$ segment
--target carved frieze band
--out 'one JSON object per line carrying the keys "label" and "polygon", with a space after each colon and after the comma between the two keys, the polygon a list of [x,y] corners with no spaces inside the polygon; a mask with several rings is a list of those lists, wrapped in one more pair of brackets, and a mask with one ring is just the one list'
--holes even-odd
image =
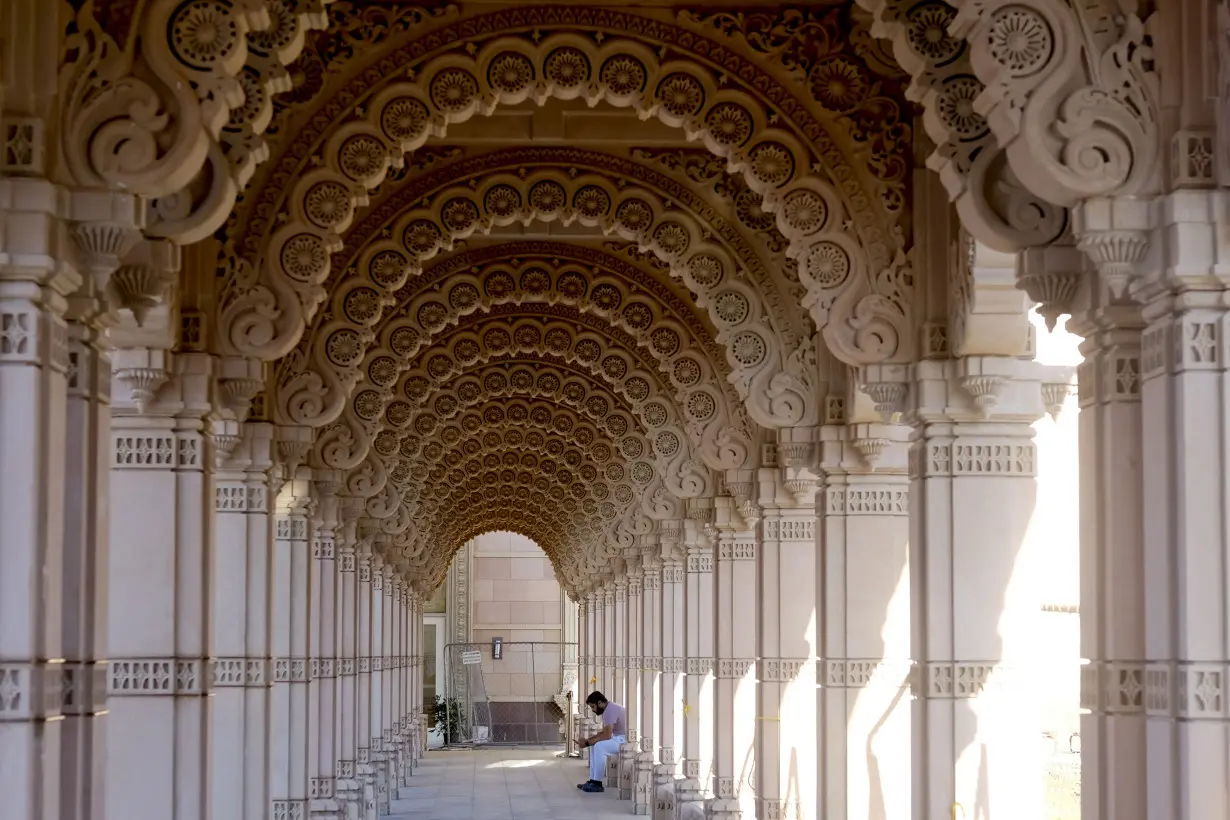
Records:
{"label": "carved frieze band", "polygon": [[910,478],[947,477],[1034,477],[1036,473],[1036,447],[1032,442],[1018,439],[1004,439],[996,440],[959,438],[954,442],[920,442],[912,447],[910,453]]}
{"label": "carved frieze band", "polygon": [[[57,717],[68,710],[62,710],[62,704],[69,699],[63,692],[68,676],[65,671],[65,664],[42,662],[0,662],[0,722],[39,720]],[[94,667],[105,675],[107,665],[101,664]]]}
{"label": "carved frieze band", "polygon": [[119,470],[158,469],[168,470],[203,469],[203,436],[198,433],[184,432],[176,433],[163,431],[151,432],[125,431],[112,432],[112,467]]}
{"label": "carved frieze band", "polygon": [[1113,661],[1090,661],[1081,668],[1081,708],[1096,714],[1119,715],[1144,714],[1155,717],[1224,721],[1230,718],[1230,706],[1227,702],[1227,681],[1230,677],[1230,661],[1191,662]]}
{"label": "carved frieze band", "polygon": [[1211,317],[1201,316],[1153,326],[1144,331],[1141,338],[1141,360],[1137,365],[1141,380],[1148,381],[1163,375],[1192,371],[1208,371],[1220,369],[1227,358],[1225,347],[1227,340],[1218,322]]}
{"label": "carved frieze band", "polygon": [[765,540],[775,540],[785,542],[815,542],[815,518],[810,516],[803,518],[789,518],[769,517],[764,520],[763,532]]}
{"label": "carved frieze band", "polygon": [[756,557],[756,543],[752,541],[735,541],[733,542],[722,542],[718,548],[718,560],[723,561],[754,561]]}
{"label": "carved frieze band", "polygon": [[691,675],[704,676],[713,674],[715,663],[713,658],[687,658],[685,662],[686,664],[686,674]]}
{"label": "carved frieze band", "polygon": [[826,514],[831,515],[862,516],[908,516],[908,487],[901,485],[871,486],[861,485],[859,486],[830,486],[823,489]]}
{"label": "carved frieze band", "polygon": [[110,659],[108,666],[108,696],[201,696],[209,693],[212,674],[205,676],[211,660],[198,658],[139,658],[135,659]]}
{"label": "carved frieze band", "polygon": [[716,678],[721,679],[738,679],[755,675],[757,661],[753,658],[746,658],[742,659],[718,659],[717,664],[717,671]]}
{"label": "carved frieze band", "polygon": [[940,661],[936,662],[915,662],[909,672],[910,693],[917,699],[964,699],[975,698],[1008,690],[1019,683],[1019,670],[993,661],[961,661],[957,662]]}
{"label": "carved frieze band", "polygon": [[210,660],[211,682],[213,687],[266,687],[272,682],[269,670],[272,658],[221,657]]}
{"label": "carved frieze band", "polygon": [[761,810],[757,815],[765,820],[801,820],[804,816],[802,805],[798,800],[759,799]]}
{"label": "carved frieze band", "polygon": [[788,658],[761,658],[757,667],[759,680],[766,682],[772,682],[785,683],[797,681],[814,684],[815,680],[810,673],[815,669],[815,665],[806,659]]}
{"label": "carved frieze band", "polygon": [[879,659],[842,659],[828,658],[817,661],[817,670],[821,684],[824,688],[880,688],[901,689],[911,686],[912,665],[909,660],[896,661]]}
{"label": "carved frieze band", "polygon": [[226,481],[217,481],[215,485],[215,511],[221,513],[268,513],[268,508],[266,488],[262,486],[253,486],[242,482]]}
{"label": "carved frieze band", "polygon": [[306,808],[306,800],[274,800],[272,803],[272,815],[273,820],[306,820],[307,813]]}

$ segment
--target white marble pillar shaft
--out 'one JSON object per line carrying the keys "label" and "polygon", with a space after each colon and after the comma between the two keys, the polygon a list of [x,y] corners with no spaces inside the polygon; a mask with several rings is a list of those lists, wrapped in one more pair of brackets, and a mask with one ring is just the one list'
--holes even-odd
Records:
{"label": "white marble pillar shaft", "polygon": [[641,751],[650,753],[651,762],[657,762],[657,745],[661,737],[662,606],[661,562],[658,554],[659,548],[655,543],[652,553],[646,553],[642,586],[642,617],[640,653],[642,657],[641,690]]}
{"label": "white marble pillar shaft", "polygon": [[616,659],[616,627],[615,604],[615,590],[613,581],[606,583],[601,592],[602,664],[602,672],[597,688],[611,697],[617,697],[615,669]]}
{"label": "white marble pillar shaft", "polygon": [[[64,667],[61,786],[59,811],[64,820],[103,820],[103,791],[106,775],[106,684],[109,535],[108,529],[111,440],[111,358],[95,316],[101,305],[96,299],[83,299],[78,304],[83,316],[69,324],[66,421],[64,448],[66,453],[62,600],[64,611],[62,626]],[[2,414],[3,425],[11,423]]]}
{"label": "white marble pillar shaft", "polygon": [[678,793],[680,802],[695,802],[704,798],[711,782],[714,741],[714,672],[716,614],[715,609],[713,552],[707,535],[698,522],[690,519],[686,521],[685,663],[684,736],[683,782]]}
{"label": "white marble pillar shaft", "polygon": [[184,354],[174,361],[174,372],[158,396],[166,408],[193,407],[183,415],[131,415],[112,419],[114,455],[111,480],[108,642],[111,655],[109,669],[106,800],[107,816],[148,817],[200,820],[211,816],[209,671],[211,610],[214,581],[213,528],[214,500],[209,449],[198,411],[208,408],[212,364],[204,354]]}
{"label": "white marble pillar shaft", "polygon": [[757,730],[757,785],[760,816],[814,820],[816,800],[817,716],[816,660],[818,619],[814,582],[816,562],[815,478],[810,475],[790,479],[799,483],[788,490],[779,467],[760,470],[760,497],[764,508],[759,549],[760,581],[759,597],[760,655],[757,670],[760,683]]}
{"label": "white marble pillar shaft", "polygon": [[274,428],[272,424],[247,422],[244,426],[245,443],[250,459],[246,476],[247,498],[247,569],[246,573],[245,704],[243,752],[246,769],[244,780],[244,820],[265,820],[271,804],[269,761],[273,739],[270,732],[272,691],[274,675],[271,641],[271,575],[275,528],[273,511],[277,484],[272,480]]}
{"label": "white marble pillar shaft", "polygon": [[[726,818],[755,817],[754,771],[757,718],[756,658],[757,652],[757,558],[759,535],[758,528],[732,516],[728,524],[720,519],[714,580],[716,605],[715,620],[716,631],[715,654],[716,678],[714,693],[714,770],[712,789],[716,799],[710,808],[712,816]],[[731,503],[718,514],[735,512]]]}
{"label": "white marble pillar shaft", "polygon": [[297,476],[283,484],[276,502],[274,551],[271,566],[270,646],[274,671],[270,710],[270,793],[275,817],[307,817],[309,789],[308,684],[310,672],[309,612],[310,602],[309,576],[313,559],[309,542],[309,517],[312,507],[309,469],[300,467]]}
{"label": "white marble pillar shaft", "polygon": [[60,262],[62,237],[58,217],[59,191],[44,180],[0,179],[0,274],[0,460],[12,478],[0,482],[0,626],[0,760],[17,761],[4,777],[6,791],[4,815],[19,820],[39,820],[60,816],[61,706],[59,696],[46,697],[61,690],[62,555],[65,534],[66,392],[69,346],[64,317],[66,293],[74,291],[81,280],[71,265]]}
{"label": "white marble pillar shaft", "polygon": [[672,785],[680,773],[679,765],[684,739],[685,665],[685,602],[684,567],[678,529],[672,529],[669,536],[663,534],[661,546],[662,561],[661,578],[661,617],[659,630],[662,661],[661,666],[658,765],[655,771],[655,781],[659,786]]}
{"label": "white marble pillar shaft", "polygon": [[[265,748],[263,727],[249,727],[249,718],[263,719],[263,709],[250,715],[249,688],[252,673],[260,676],[257,692],[263,693],[264,669],[249,666],[249,658],[264,663],[263,634],[252,635],[250,626],[262,627],[267,606],[265,591],[268,583],[267,564],[271,538],[265,489],[249,469],[269,464],[269,439],[257,425],[245,433],[229,460],[215,474],[213,506],[215,547],[214,571],[219,583],[214,585],[211,611],[213,646],[211,681],[213,692],[211,715],[212,750],[210,787],[213,819],[241,818],[255,809],[259,818],[269,814],[264,793]],[[254,644],[254,659],[250,654],[250,638]],[[249,787],[248,778],[260,781]]]}
{"label": "white marble pillar shaft", "polygon": [[340,519],[338,493],[340,476],[326,470],[313,470],[313,492],[316,500],[312,518],[310,597],[311,680],[309,684],[309,732],[314,748],[309,751],[311,770],[309,781],[310,810],[313,816],[326,818],[337,817],[335,772],[337,759],[335,744],[336,678],[337,572],[335,531]]}
{"label": "white marble pillar shaft", "polygon": [[639,641],[639,652],[641,656],[639,688],[640,739],[636,756],[636,780],[634,788],[634,814],[652,814],[655,794],[654,768],[656,761],[656,741],[660,737],[661,619],[661,594],[659,549],[656,536],[642,555],[641,611]]}
{"label": "white marble pillar shaft", "polygon": [[641,649],[641,641],[644,615],[643,576],[639,556],[636,556],[636,567],[630,569],[627,583],[626,636],[627,675],[625,684],[628,721],[629,741],[638,745],[643,730],[641,710],[641,673],[644,666]]}
{"label": "white marble pillar shaft", "polygon": [[[911,737],[909,567],[909,482],[903,470],[882,466],[874,473],[848,473],[843,467],[866,469],[849,441],[857,436],[855,429],[830,426],[821,429],[825,485],[819,495],[822,515],[819,521],[817,575],[821,651],[819,702],[819,817],[909,820],[910,815]],[[892,455],[904,464],[904,445],[898,443]]]}
{"label": "white marble pillar shaft", "polygon": [[[1080,526],[1081,558],[1080,584],[1082,656],[1089,661],[1081,667],[1081,809],[1084,817],[1142,820],[1147,816],[1145,669],[1144,487],[1142,449],[1140,330],[1143,324],[1138,308],[1126,304],[1095,307],[1069,321],[1069,329],[1086,337],[1080,349],[1085,358],[1079,369]],[[1093,302],[1106,302],[1108,296],[1090,273]]]}
{"label": "white marble pillar shaft", "polygon": [[356,776],[360,783],[361,796],[360,801],[361,816],[366,820],[374,817],[376,809],[375,792],[375,774],[371,750],[373,718],[372,709],[373,678],[371,671],[373,648],[374,577],[371,539],[362,537],[357,544],[356,653],[355,699],[356,703]]}
{"label": "white marble pillar shaft", "polygon": [[[993,812],[998,820],[1033,820],[1041,811],[1040,726],[1024,676],[1041,602],[1027,575],[1016,573],[1026,533],[1034,512],[1036,456],[1032,423],[1043,415],[1038,365],[1019,359],[926,360],[916,365],[910,465],[910,554],[913,679],[913,817],[932,817]],[[971,399],[992,384],[996,401],[979,409]]]}
{"label": "white marble pillar shaft", "polygon": [[627,705],[628,643],[627,585],[626,577],[620,576],[614,581],[612,603],[610,611],[613,625],[611,632],[612,640],[611,653],[613,657],[611,690],[605,693],[611,701]]}
{"label": "white marble pillar shaft", "polygon": [[392,665],[394,576],[393,566],[386,560],[382,568],[382,603],[380,611],[381,625],[378,653],[379,659],[379,669],[376,675],[379,681],[378,693],[380,702],[380,720],[377,727],[381,742],[381,790],[379,797],[381,814],[387,814],[395,783],[395,752],[392,727],[394,716]]}
{"label": "white marble pillar shaft", "polygon": [[[1172,290],[1157,288],[1143,312],[1147,325],[1142,340],[1143,495],[1145,650],[1145,682],[1147,794],[1149,820],[1186,820],[1230,816],[1230,574],[1230,496],[1227,491],[1230,457],[1230,321],[1225,290],[1204,290],[1205,284],[1222,273],[1230,256],[1224,192],[1184,191],[1157,203],[1160,220],[1154,245],[1163,253],[1158,266]],[[1115,500],[1121,509],[1131,504],[1131,495]],[[1172,277],[1192,277],[1178,283]]]}
{"label": "white marble pillar shaft", "polygon": [[339,502],[341,525],[336,543],[337,555],[337,612],[336,630],[338,705],[335,722],[338,751],[338,759],[335,774],[337,781],[336,793],[347,818],[357,818],[361,797],[357,769],[357,750],[360,740],[358,729],[359,707],[357,696],[357,682],[359,615],[359,595],[357,541],[358,518],[363,512],[362,499],[344,495]]}

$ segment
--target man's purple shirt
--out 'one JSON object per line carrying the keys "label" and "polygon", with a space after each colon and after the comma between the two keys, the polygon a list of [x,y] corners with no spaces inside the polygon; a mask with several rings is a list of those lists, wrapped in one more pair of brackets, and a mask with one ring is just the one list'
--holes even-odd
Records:
{"label": "man's purple shirt", "polygon": [[626,736],[626,709],[622,705],[608,702],[606,707],[601,716],[603,725],[612,727],[612,737],[617,736]]}

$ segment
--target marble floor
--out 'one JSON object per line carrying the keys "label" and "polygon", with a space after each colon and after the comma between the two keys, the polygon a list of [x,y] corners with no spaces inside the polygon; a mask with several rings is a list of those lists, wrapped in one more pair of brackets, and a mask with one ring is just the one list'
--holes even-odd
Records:
{"label": "marble floor", "polygon": [[619,801],[614,790],[599,794],[583,794],[575,786],[588,778],[587,763],[581,760],[556,758],[557,750],[484,749],[480,751],[433,751],[428,753],[407,787],[399,790],[398,799],[391,801],[391,820],[572,820],[611,820],[632,815],[632,801]]}

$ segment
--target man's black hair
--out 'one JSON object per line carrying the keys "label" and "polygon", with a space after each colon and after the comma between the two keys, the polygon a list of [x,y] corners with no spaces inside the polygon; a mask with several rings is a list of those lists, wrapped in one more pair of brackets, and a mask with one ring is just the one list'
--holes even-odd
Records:
{"label": "man's black hair", "polygon": [[590,705],[596,705],[602,703],[608,702],[606,697],[600,691],[594,691],[586,698],[586,703]]}

